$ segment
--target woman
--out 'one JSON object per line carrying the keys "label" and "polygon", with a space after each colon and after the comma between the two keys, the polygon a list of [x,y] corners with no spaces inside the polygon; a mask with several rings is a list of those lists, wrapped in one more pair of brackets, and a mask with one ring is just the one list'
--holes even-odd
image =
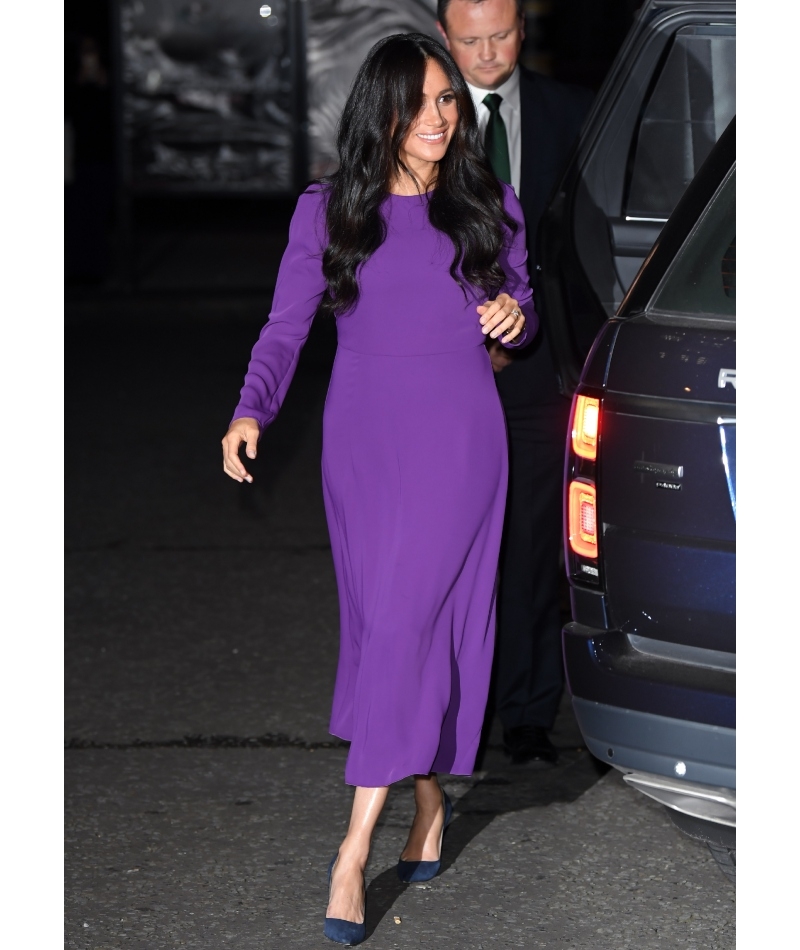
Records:
{"label": "woman", "polygon": [[511,347],[529,342],[538,324],[528,280],[522,212],[512,190],[496,180],[483,157],[472,100],[456,65],[439,43],[422,34],[394,35],[374,45],[355,80],[339,126],[339,172],[312,186],[299,198],[278,279],[270,318],[254,348],[234,420],[223,441],[224,471],[238,481],[253,481],[237,454],[244,442],[248,458],[255,458],[257,440],[279,410],[316,311],[336,314],[339,343],[323,418],[323,488],[340,600],[341,641],[330,732],[351,742],[344,779],[356,787],[349,831],[329,868],[330,894],[324,934],[342,944],[364,940],[364,874],[373,830],[391,784],[413,774],[417,812],[397,868],[402,880],[427,880],[439,871],[443,832],[452,810],[435,773],[472,773],[488,692],[494,637],[496,576],[507,481],[507,448],[504,420],[485,343],[487,336]]}

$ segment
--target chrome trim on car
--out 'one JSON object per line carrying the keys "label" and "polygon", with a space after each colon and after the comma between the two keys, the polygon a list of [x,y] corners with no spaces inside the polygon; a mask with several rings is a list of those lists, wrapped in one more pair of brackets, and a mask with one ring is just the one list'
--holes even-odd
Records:
{"label": "chrome trim on car", "polygon": [[[672,809],[695,817],[711,821],[731,827],[736,827],[736,795],[734,790],[685,781],[645,772],[619,770],[623,772],[623,779],[630,786]],[[676,761],[676,768],[682,763]]]}
{"label": "chrome trim on car", "polygon": [[679,465],[653,462],[642,459],[638,459],[633,462],[634,470],[648,474],[669,476],[671,477],[682,478],[684,473],[684,469],[683,465]]}
{"label": "chrome trim on car", "polygon": [[628,641],[632,648],[641,654],[709,669],[723,670],[727,672],[736,672],[736,654],[650,638],[645,637],[634,634],[627,634]]}

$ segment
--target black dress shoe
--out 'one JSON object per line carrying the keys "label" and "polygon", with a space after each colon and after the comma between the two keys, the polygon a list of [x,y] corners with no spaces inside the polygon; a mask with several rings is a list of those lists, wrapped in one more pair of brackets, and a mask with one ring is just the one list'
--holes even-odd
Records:
{"label": "black dress shoe", "polygon": [[504,743],[506,752],[510,755],[512,765],[537,764],[541,766],[552,766],[556,764],[558,756],[557,750],[550,740],[545,729],[541,727],[529,726],[522,726],[504,731]]}

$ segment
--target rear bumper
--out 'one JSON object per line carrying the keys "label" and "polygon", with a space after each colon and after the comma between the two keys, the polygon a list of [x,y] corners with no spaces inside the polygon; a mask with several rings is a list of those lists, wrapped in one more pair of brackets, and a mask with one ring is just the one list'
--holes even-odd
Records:
{"label": "rear bumper", "polygon": [[587,747],[596,757],[623,772],[627,783],[677,811],[714,822],[735,827],[735,672],[643,654],[631,648],[629,637],[619,631],[599,630],[572,623],[564,627],[563,636],[565,666],[576,717]]}
{"label": "rear bumper", "polygon": [[676,783],[692,783],[731,790],[736,788],[735,730],[619,708],[573,697],[575,715],[587,746],[596,757],[624,772],[634,771],[667,778]]}

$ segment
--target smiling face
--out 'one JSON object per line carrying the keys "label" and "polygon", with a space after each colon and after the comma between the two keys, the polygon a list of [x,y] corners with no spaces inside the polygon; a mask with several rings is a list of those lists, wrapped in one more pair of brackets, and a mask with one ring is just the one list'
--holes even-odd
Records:
{"label": "smiling face", "polygon": [[423,185],[430,182],[435,170],[435,165],[444,157],[459,120],[456,98],[445,72],[435,60],[427,59],[423,90],[423,104],[418,116],[410,128],[399,150],[399,158],[420,180]]}
{"label": "smiling face", "polygon": [[446,9],[445,24],[437,23],[438,28],[444,38],[446,45],[466,80],[474,86],[488,90],[495,90],[508,79],[516,66],[524,37],[524,24],[519,16],[515,0],[482,0],[478,3],[471,0],[452,0]]}

